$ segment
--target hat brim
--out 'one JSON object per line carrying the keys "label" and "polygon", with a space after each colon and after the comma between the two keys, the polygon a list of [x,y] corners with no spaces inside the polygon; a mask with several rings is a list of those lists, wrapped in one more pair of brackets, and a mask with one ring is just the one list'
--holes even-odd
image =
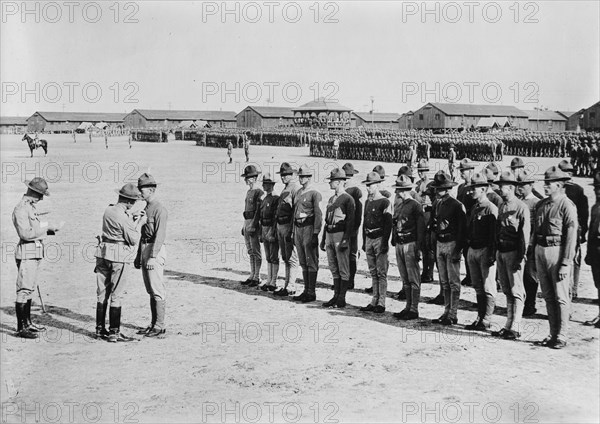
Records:
{"label": "hat brim", "polygon": [[314,175],[312,174],[298,174],[298,177],[311,177]]}
{"label": "hat brim", "polygon": [[259,171],[258,173],[245,174],[245,173],[240,175],[243,177],[246,178],[257,177],[260,173]]}
{"label": "hat brim", "polygon": [[115,189],[115,192],[121,197],[127,198],[133,200],[140,200],[141,198],[141,196],[137,195],[134,197],[133,196],[121,193],[122,192],[118,189]]}
{"label": "hat brim", "polygon": [[438,184],[433,184],[430,186],[434,189],[444,189],[453,187],[459,184],[456,182],[446,182],[448,183]]}
{"label": "hat brim", "polygon": [[414,189],[415,185],[403,186],[395,185],[393,186],[396,191],[408,191]]}
{"label": "hat brim", "polygon": [[553,182],[568,181],[572,179],[569,177],[560,177],[558,178],[549,178],[551,179],[544,178],[540,179],[540,181],[549,182]]}
{"label": "hat brim", "polygon": [[369,185],[378,184],[384,182],[384,179],[379,180],[381,181],[371,181],[365,180],[361,182],[362,184]]}
{"label": "hat brim", "polygon": [[276,184],[276,182],[272,180],[264,180],[263,179],[262,184],[272,184],[272,185]]}
{"label": "hat brim", "polygon": [[484,182],[479,182],[477,183],[472,183],[466,186],[465,188],[469,188],[484,187],[488,187],[494,182],[488,182],[482,183]]}
{"label": "hat brim", "polygon": [[291,175],[299,171],[295,169],[291,169],[293,170],[283,171],[284,172],[279,171],[275,173],[278,174],[282,176],[289,175]]}
{"label": "hat brim", "polygon": [[30,185],[31,181],[32,180],[27,180],[24,182],[27,187],[32,190],[39,194],[46,196],[50,196],[50,193],[47,188],[45,191],[42,191]]}
{"label": "hat brim", "polygon": [[519,185],[519,182],[515,180],[516,181],[502,180],[497,180],[493,182],[495,183],[493,184],[500,185]]}
{"label": "hat brim", "polygon": [[138,184],[138,188],[151,187],[156,187],[160,184],[158,183],[145,183],[141,185]]}
{"label": "hat brim", "polygon": [[331,181],[340,180],[347,180],[348,178],[348,176],[343,176],[345,177],[327,177],[326,179]]}
{"label": "hat brim", "polygon": [[420,172],[424,171],[428,171],[431,169],[429,168],[417,168],[417,171]]}

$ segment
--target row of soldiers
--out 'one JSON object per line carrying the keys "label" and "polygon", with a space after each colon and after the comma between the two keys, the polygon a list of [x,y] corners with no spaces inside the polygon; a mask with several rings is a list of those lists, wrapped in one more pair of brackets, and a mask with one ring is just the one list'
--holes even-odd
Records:
{"label": "row of soldiers", "polygon": [[[121,333],[122,300],[126,291],[128,270],[131,264],[142,272],[142,277],[148,294],[151,318],[148,326],[140,328],[137,334],[150,338],[165,336],[166,292],[163,275],[166,256],[165,238],[168,215],[167,210],[157,198],[156,193],[158,184],[152,175],[145,173],[139,177],[137,184],[130,183],[117,190],[118,196],[117,202],[108,206],[103,215],[102,230],[95,252],[96,264],[94,271],[96,275],[96,326],[95,337],[112,343],[132,341],[136,339]],[[37,208],[37,203],[50,194],[47,182],[41,176],[25,182],[27,191],[13,211],[12,218],[19,240],[15,252],[17,270],[15,311],[17,320],[17,338],[36,339],[39,333],[46,330],[44,326],[32,322],[31,314],[32,296],[39,289],[37,280],[41,264],[45,254],[44,239],[50,235],[55,235],[63,226],[49,222]],[[138,201],[146,202],[143,209],[136,208]],[[109,329],[105,328],[107,314],[109,319]]]}
{"label": "row of soldiers", "polygon": [[[584,212],[577,213],[583,190],[571,182],[570,165],[567,161],[547,169],[543,178],[546,197],[540,200],[533,192],[534,178],[524,170],[524,162],[518,157],[502,174],[493,163],[480,172],[474,172],[475,164],[464,158],[458,167],[465,182],[459,186],[456,198],[449,193],[457,183],[442,170],[429,181],[427,160],[420,161],[417,169],[421,180],[414,184],[411,167],[401,166],[395,181],[395,197],[381,187],[386,177],[384,168],[379,165],[362,180],[368,194],[363,207],[362,191],[353,180],[357,172],[351,163],[332,170],[328,180],[333,193],[323,214],[320,205],[322,197],[312,181],[312,172],[306,165],[294,170],[289,163],[282,163],[278,173],[285,186],[278,197],[273,190],[276,183],[269,174],[263,175],[261,190],[258,178],[260,171],[253,165],[247,166],[242,174],[248,187],[243,214],[244,222],[242,229],[251,264],[250,276],[241,285],[272,292],[276,296],[289,296],[302,303],[314,302],[319,260],[318,249],[325,251],[333,280],[334,296],[322,306],[332,308],[346,308],[346,291],[353,289],[357,266],[359,231],[372,280],[372,301],[360,309],[364,312],[385,313],[389,245],[393,245],[403,285],[405,308],[392,316],[401,320],[419,319],[420,284],[433,281],[433,265],[437,265],[444,312],[433,323],[450,326],[456,324],[461,289],[460,264],[464,257],[471,282],[476,292],[478,317],[466,330],[489,331],[495,308],[497,280],[507,298],[507,317],[503,328],[492,332],[493,336],[514,340],[521,337],[521,320],[526,307],[530,308],[526,315],[534,313],[538,281],[546,303],[551,334],[538,344],[558,349],[565,347],[571,297],[576,289],[574,282],[578,277],[577,256],[587,230],[587,199]],[[596,174],[594,185],[597,202],[592,211],[588,250],[585,260],[592,267],[596,288],[600,288],[600,174]],[[261,284],[260,273],[262,263],[261,242],[269,268],[267,281]],[[278,288],[279,250],[285,265],[285,284]],[[299,263],[305,288],[298,295],[295,283]],[[586,324],[599,327],[600,315]],[[568,197],[574,195],[578,206]]]}

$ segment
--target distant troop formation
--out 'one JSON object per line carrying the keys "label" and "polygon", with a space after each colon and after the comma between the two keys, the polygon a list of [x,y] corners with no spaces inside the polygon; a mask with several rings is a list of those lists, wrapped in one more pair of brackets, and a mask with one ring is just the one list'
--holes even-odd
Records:
{"label": "distant troop formation", "polygon": [[[462,284],[472,285],[476,292],[478,316],[474,322],[464,327],[469,331],[491,331],[498,284],[506,297],[507,311],[505,324],[491,335],[513,341],[521,337],[522,318],[536,313],[535,300],[539,285],[547,306],[550,334],[539,345],[559,349],[566,347],[571,298],[577,297],[582,246],[588,234],[588,204],[582,188],[571,182],[572,166],[567,160],[548,169],[542,177],[546,198],[532,188],[537,179],[525,170],[523,159],[514,158],[510,169],[500,173],[496,164],[490,163],[477,173],[473,161],[465,157],[455,165],[463,180],[455,197],[450,193],[457,184],[447,172],[439,171],[430,181],[428,162],[423,158],[415,166],[420,179],[415,183],[410,166],[401,166],[394,183],[395,197],[381,187],[387,176],[382,166],[377,166],[360,182],[367,188],[365,200],[354,176],[358,173],[351,163],[332,170],[328,179],[332,193],[325,210],[320,207],[322,196],[312,181],[313,171],[306,166],[295,169],[288,163],[282,163],[278,173],[284,186],[279,197],[274,192],[275,182],[268,173],[259,181],[260,171],[253,165],[246,166],[242,175],[248,188],[244,202],[242,231],[250,259],[250,276],[240,284],[304,303],[317,301],[315,290],[319,268],[319,249],[325,253],[333,280],[333,297],[322,305],[329,308],[346,308],[346,292],[354,288],[360,235],[373,285],[364,291],[372,293],[371,302],[359,310],[378,314],[386,312],[387,282],[390,244],[395,255],[403,286],[398,298],[406,301],[405,308],[392,315],[399,320],[418,320],[421,284],[433,281],[433,266],[438,268],[440,293],[431,303],[443,304],[443,314],[432,323],[450,326],[457,324]],[[584,261],[592,267],[596,288],[600,290],[600,209],[600,173],[596,173],[593,185],[597,196],[589,227],[588,253]],[[261,243],[268,263],[268,277],[264,283],[259,279],[262,262]],[[285,265],[285,278],[282,285],[278,285],[279,251]],[[297,291],[296,278],[298,265],[302,271],[303,289]],[[460,266],[464,257],[467,276],[461,283]],[[600,315],[585,324],[600,327]]]}

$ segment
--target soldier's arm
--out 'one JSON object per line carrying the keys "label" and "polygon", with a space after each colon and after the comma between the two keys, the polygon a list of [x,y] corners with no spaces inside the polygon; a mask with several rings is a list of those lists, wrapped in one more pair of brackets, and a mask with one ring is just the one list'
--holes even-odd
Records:
{"label": "soldier's arm", "polygon": [[164,243],[166,238],[167,225],[168,215],[166,208],[162,207],[157,210],[155,217],[155,237],[153,248],[151,253],[151,257],[155,258],[158,254]]}
{"label": "soldier's arm", "polygon": [[414,210],[416,221],[416,232],[417,238],[416,245],[419,251],[425,251],[425,221],[423,209],[420,204],[416,204]]}
{"label": "soldier's arm", "polygon": [[522,240],[520,244],[521,251],[519,251],[519,259],[523,258],[526,254],[529,244],[531,237],[531,220],[529,207],[525,206],[522,211],[521,222],[522,223],[521,228],[521,236]]}
{"label": "soldier's arm", "polygon": [[390,236],[392,231],[392,214],[391,203],[388,199],[383,215],[383,220],[382,224],[383,228],[382,244],[387,250]]}
{"label": "soldier's arm", "polygon": [[318,191],[314,190],[313,198],[314,220],[314,233],[318,235],[320,233],[322,225],[322,213],[320,207],[320,203],[322,199],[321,195]]}
{"label": "soldier's arm", "polygon": [[562,250],[563,254],[562,260],[560,262],[562,266],[571,266],[573,262],[575,255],[577,240],[577,227],[578,229],[577,212],[573,204],[565,204],[563,207],[563,231],[565,243]]}
{"label": "soldier's arm", "polygon": [[252,219],[251,228],[254,228],[257,232],[260,228],[260,218],[261,202],[261,198],[264,193],[262,190],[258,189],[256,192],[253,200],[254,204],[254,215]]}
{"label": "soldier's arm", "polygon": [[581,231],[580,236],[583,243],[587,235],[588,230],[589,210],[589,205],[587,196],[585,194],[582,189],[579,199],[579,205],[577,206],[577,210]]}
{"label": "soldier's arm", "polygon": [[354,199],[350,196],[348,196],[348,200],[345,203],[346,224],[344,234],[342,238],[348,242],[354,229],[355,213],[355,204]]}
{"label": "soldier's arm", "polygon": [[42,228],[38,220],[31,222],[29,218],[29,211],[24,208],[17,208],[13,213],[13,221],[18,235],[21,240],[30,241],[43,238],[47,234],[48,228]]}
{"label": "soldier's arm", "polygon": [[139,226],[134,222],[132,218],[127,215],[125,215],[124,221],[121,226],[123,233],[123,238],[127,245],[131,246],[135,246],[139,242],[141,235],[141,226]]}
{"label": "soldier's arm", "polygon": [[460,256],[462,252],[466,245],[467,241],[466,231],[467,227],[466,212],[465,208],[462,204],[457,207],[456,215],[457,221],[457,237],[456,250],[455,255]]}

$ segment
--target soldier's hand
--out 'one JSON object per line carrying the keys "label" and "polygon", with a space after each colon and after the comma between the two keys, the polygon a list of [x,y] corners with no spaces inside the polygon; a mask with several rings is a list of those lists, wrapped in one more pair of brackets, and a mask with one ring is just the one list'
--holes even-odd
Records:
{"label": "soldier's hand", "polygon": [[421,251],[420,250],[416,250],[415,254],[415,258],[417,262],[421,261],[422,257]]}
{"label": "soldier's hand", "polygon": [[394,236],[392,236],[391,239],[391,245],[395,247],[396,245],[396,241]]}
{"label": "soldier's hand", "polygon": [[488,259],[487,263],[488,267],[490,267],[494,265],[495,263],[495,258],[494,256],[490,256]]}
{"label": "soldier's hand", "polygon": [[589,253],[585,255],[584,261],[586,264],[591,266],[591,257]]}
{"label": "soldier's hand", "polygon": [[461,260],[461,255],[460,253],[456,253],[451,256],[451,262],[455,263],[459,263]]}
{"label": "soldier's hand", "polygon": [[339,245],[339,248],[343,250],[343,249],[347,249],[349,246],[349,241],[346,239],[342,239]]}
{"label": "soldier's hand", "polygon": [[157,264],[156,259],[151,257],[152,258],[149,258],[146,264],[145,268],[148,270],[153,270]]}
{"label": "soldier's hand", "polygon": [[242,227],[241,231],[241,235],[244,236],[245,234],[244,227]]}
{"label": "soldier's hand", "polygon": [[512,272],[516,272],[520,270],[521,268],[521,262],[519,262],[517,263],[512,266]]}
{"label": "soldier's hand", "polygon": [[136,258],[134,261],[134,268],[137,269],[141,269],[141,262],[139,258]]}
{"label": "soldier's hand", "polygon": [[569,276],[571,271],[571,267],[567,265],[561,265],[559,269],[559,271],[558,276],[560,281],[565,280]]}
{"label": "soldier's hand", "polygon": [[325,244],[325,243],[323,240],[320,244],[320,248],[322,251],[326,251]]}
{"label": "soldier's hand", "polygon": [[290,242],[292,242],[294,237],[293,234],[294,233],[291,233],[285,237],[285,241]]}
{"label": "soldier's hand", "polygon": [[259,243],[263,243],[264,241],[264,237],[263,239],[262,235],[259,235]]}

